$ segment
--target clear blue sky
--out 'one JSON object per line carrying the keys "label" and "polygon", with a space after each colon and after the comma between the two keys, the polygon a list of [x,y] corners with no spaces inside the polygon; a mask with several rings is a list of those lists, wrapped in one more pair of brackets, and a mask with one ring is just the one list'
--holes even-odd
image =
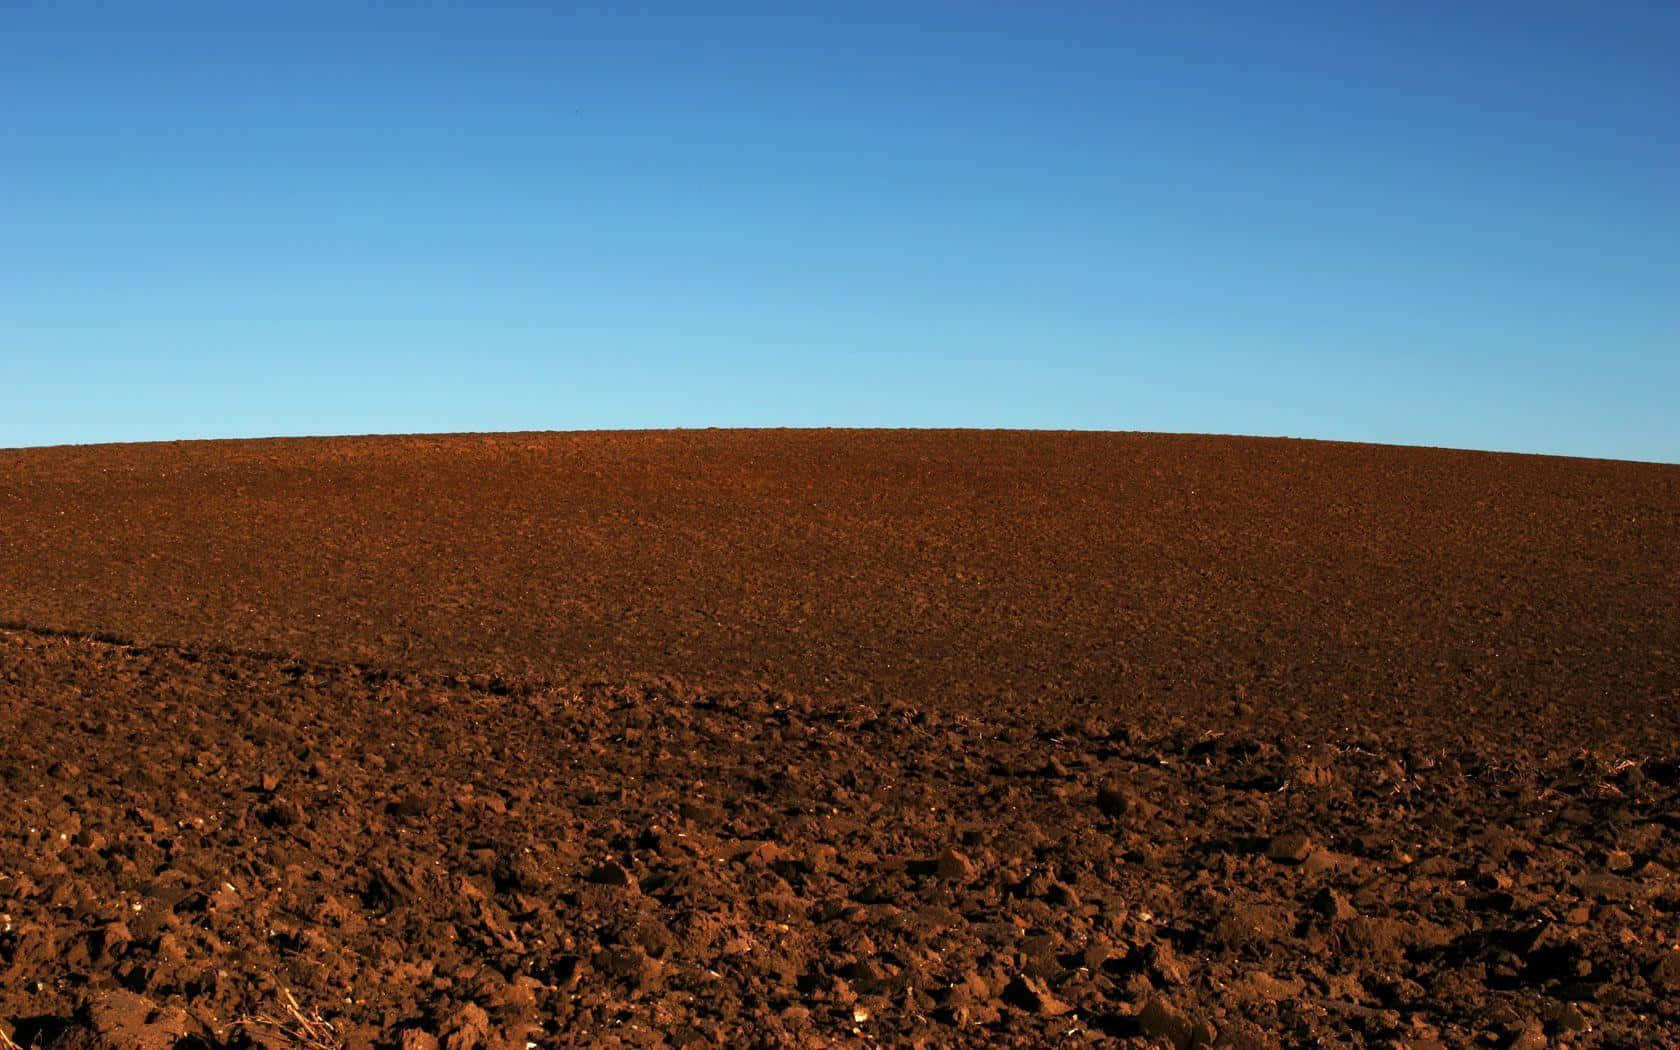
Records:
{"label": "clear blue sky", "polygon": [[1644,3],[802,3],[402,4],[9,0],[0,14],[0,445],[238,435],[721,425],[1013,426],[1258,433],[1680,461],[1680,3]]}

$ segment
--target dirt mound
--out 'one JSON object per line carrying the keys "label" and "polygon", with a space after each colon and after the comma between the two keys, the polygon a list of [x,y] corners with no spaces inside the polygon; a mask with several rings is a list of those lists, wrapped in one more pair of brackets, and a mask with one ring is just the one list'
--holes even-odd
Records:
{"label": "dirt mound", "polygon": [[918,706],[808,699],[769,691],[699,693],[670,682],[581,688],[0,633],[0,876],[0,1012],[20,1042],[56,1046],[290,1046],[303,1024],[349,1046],[904,1044],[1032,1045],[1134,1039],[1183,1047],[1308,1045],[1327,1038],[1399,1045],[1665,1045],[1680,1040],[1680,958],[1672,941],[1680,893],[1680,751],[1647,752],[1515,749],[1495,730],[1470,731],[1453,746],[1420,744],[1380,726],[1323,738],[1273,726],[1206,733],[1181,720],[1053,722],[1005,707],[954,714]]}

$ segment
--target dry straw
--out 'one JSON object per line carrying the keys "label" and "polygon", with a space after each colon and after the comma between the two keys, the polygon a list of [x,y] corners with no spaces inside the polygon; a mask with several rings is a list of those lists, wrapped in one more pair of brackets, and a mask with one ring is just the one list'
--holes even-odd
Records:
{"label": "dry straw", "polygon": [[247,1029],[263,1029],[299,1050],[342,1050],[344,1044],[334,1027],[317,1012],[305,1013],[290,990],[282,989],[283,1008],[280,1014],[264,1013],[236,1021],[237,1026]]}

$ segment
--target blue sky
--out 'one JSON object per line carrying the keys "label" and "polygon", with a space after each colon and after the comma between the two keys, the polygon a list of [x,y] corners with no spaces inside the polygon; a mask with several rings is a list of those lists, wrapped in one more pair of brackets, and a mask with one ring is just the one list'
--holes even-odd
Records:
{"label": "blue sky", "polygon": [[1672,3],[668,4],[13,2],[0,15],[0,446],[208,436],[709,425],[1004,426],[1255,433],[1680,461],[1680,6]]}

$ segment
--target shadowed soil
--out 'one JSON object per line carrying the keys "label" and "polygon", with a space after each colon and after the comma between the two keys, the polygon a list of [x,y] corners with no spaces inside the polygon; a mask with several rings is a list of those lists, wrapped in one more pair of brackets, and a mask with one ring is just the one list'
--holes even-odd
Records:
{"label": "shadowed soil", "polygon": [[1128,1040],[1176,1045],[1667,1045],[1679,1040],[1677,698],[1680,676],[1680,468],[1647,465],[1250,439],[977,432],[701,432],[240,442],[0,452],[0,619],[0,848],[0,1025],[39,1045],[286,1044],[255,1016],[281,1018],[290,993],[348,1043],[416,1046],[904,1043],[996,1045]]}

